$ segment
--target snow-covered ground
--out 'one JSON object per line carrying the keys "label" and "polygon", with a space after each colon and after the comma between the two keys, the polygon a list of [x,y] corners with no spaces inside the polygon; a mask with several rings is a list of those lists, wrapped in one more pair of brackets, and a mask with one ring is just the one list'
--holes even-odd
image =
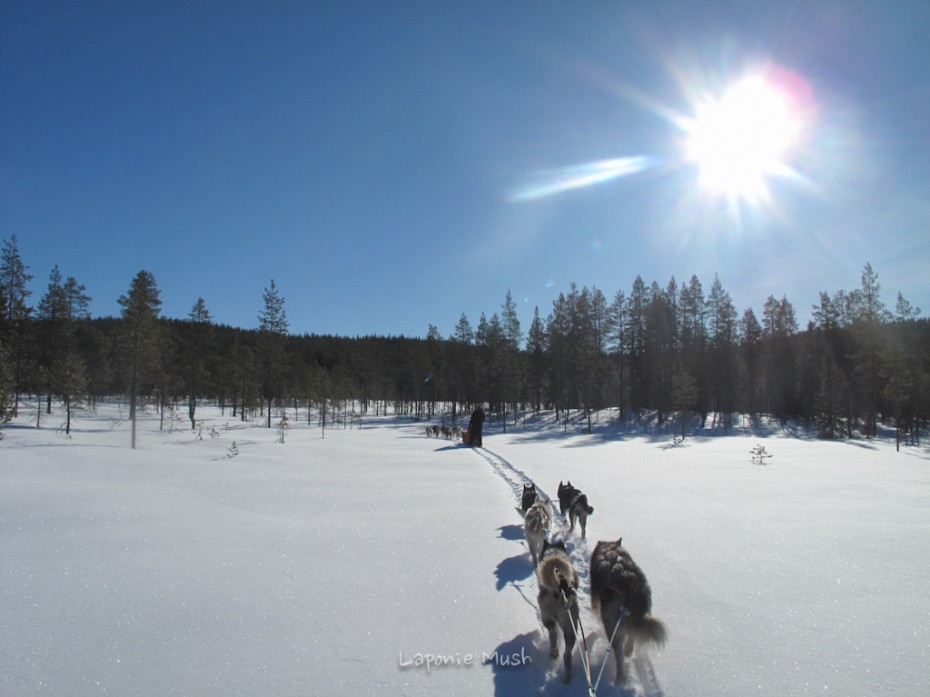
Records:
{"label": "snow-covered ground", "polygon": [[[157,414],[145,414],[136,451],[117,404],[78,416],[70,439],[56,429],[62,415],[45,416],[41,431],[28,413],[3,430],[0,461],[0,695],[333,695],[587,695],[584,671],[576,652],[574,680],[564,686],[536,614],[536,586],[517,508],[519,487],[529,478],[552,497],[564,479],[586,492],[595,511],[588,523],[588,541],[567,535],[582,581],[582,619],[595,676],[604,662],[605,634],[588,608],[586,559],[596,540],[620,538],[652,582],[654,611],[670,628],[665,649],[634,657],[626,684],[613,688],[611,658],[597,695],[649,696],[927,695],[930,682],[930,448],[909,446],[898,453],[889,441],[826,442],[778,433],[691,437],[677,444],[670,434],[623,434],[605,426],[588,435],[543,422],[503,434],[491,423],[480,451],[426,436],[423,423],[363,416],[360,428],[322,432],[293,418],[282,445],[276,432],[203,407],[203,439],[189,430],[160,431]],[[760,444],[772,458],[755,465],[749,452]]]}

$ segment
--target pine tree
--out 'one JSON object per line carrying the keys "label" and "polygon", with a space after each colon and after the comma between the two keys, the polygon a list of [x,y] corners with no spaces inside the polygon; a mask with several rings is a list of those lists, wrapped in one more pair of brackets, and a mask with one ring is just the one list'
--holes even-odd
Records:
{"label": "pine tree", "polygon": [[89,304],[92,299],[86,292],[86,288],[83,284],[79,284],[74,277],[68,277],[65,282],[63,288],[67,306],[67,317],[72,321],[89,317]]}
{"label": "pine tree", "polygon": [[909,321],[915,319],[920,315],[921,311],[919,307],[913,307],[910,302],[906,300],[900,291],[898,291],[895,312],[895,319],[900,322]]}
{"label": "pine tree", "polygon": [[626,390],[626,357],[628,352],[627,337],[627,306],[626,297],[622,290],[618,290],[609,308],[610,318],[610,333],[608,346],[612,349],[617,361],[617,404],[619,412],[619,419],[622,424],[625,420]]}
{"label": "pine tree", "polygon": [[451,374],[453,398],[455,403],[468,404],[477,400],[474,389],[475,375],[474,351],[472,348],[475,342],[475,333],[470,322],[465,313],[461,314],[450,339],[451,343],[450,352]]}
{"label": "pine tree", "polygon": [[784,295],[780,301],[769,295],[763,310],[763,340],[766,348],[765,389],[770,405],[770,411],[776,415],[783,424],[792,413],[797,363],[797,357],[791,349],[792,337],[796,334],[798,327],[793,307]]}
{"label": "pine tree", "polygon": [[[503,402],[512,404],[515,425],[517,421],[519,410],[519,400],[522,395],[525,385],[523,378],[523,367],[520,349],[523,339],[522,331],[515,303],[508,289],[505,298],[500,319],[502,345],[499,351],[500,366],[503,391]],[[506,430],[506,417],[503,421]]]}
{"label": "pine tree", "polygon": [[[13,384],[12,371],[10,368],[10,362],[2,339],[0,339],[0,426],[10,421],[14,415],[14,406],[10,398]],[[2,439],[2,433],[0,433],[0,439]]]}
{"label": "pine tree", "polygon": [[12,235],[9,239],[5,239],[0,254],[0,340],[7,343],[13,383],[13,415],[18,411],[19,398],[24,381],[25,365],[27,355],[26,344],[26,324],[33,309],[26,304],[31,292],[26,286],[33,276],[27,273],[29,267],[23,263],[18,247],[17,235]]}
{"label": "pine tree", "polygon": [[52,386],[51,376],[53,368],[67,351],[65,334],[67,325],[68,303],[60,271],[57,265],[52,269],[46,294],[41,298],[37,308],[37,316],[40,321],[37,334],[39,339],[38,356],[39,373],[47,378],[45,387],[47,387],[46,413],[51,414]]}
{"label": "pine tree", "polygon": [[626,330],[630,372],[630,402],[634,417],[638,424],[641,410],[645,407],[647,396],[647,383],[645,367],[645,340],[646,308],[649,302],[649,294],[643,279],[638,275],[634,281],[626,307]]}
{"label": "pine tree", "polygon": [[527,337],[527,345],[526,349],[529,363],[529,369],[530,391],[534,414],[539,414],[542,404],[544,385],[546,338],[542,322],[540,318],[538,306],[535,306],[533,318]]}
{"label": "pine tree", "polygon": [[554,404],[557,420],[562,411],[571,408],[571,385],[569,364],[571,359],[571,319],[570,304],[564,293],[560,293],[558,298],[554,300],[552,309],[546,320],[545,330],[549,357],[549,374],[550,396]]}
{"label": "pine tree", "polygon": [[671,394],[670,396],[672,407],[678,411],[680,419],[681,439],[684,440],[686,432],[686,423],[687,415],[694,405],[698,397],[698,392],[696,380],[689,374],[683,371],[679,371],[674,374],[671,379]]}
{"label": "pine tree", "polygon": [[271,429],[272,406],[275,399],[284,396],[285,346],[288,328],[284,305],[285,303],[272,278],[269,288],[265,289],[263,295],[264,307],[259,316],[259,331],[261,343],[262,369],[262,392],[267,408],[267,427]]}
{"label": "pine tree", "polygon": [[750,307],[744,311],[740,326],[741,348],[745,375],[743,392],[744,398],[742,409],[754,420],[759,412],[759,406],[757,402],[757,394],[760,388],[761,372],[761,360],[762,328],[758,321],[754,312]]}
{"label": "pine tree", "polygon": [[23,321],[29,316],[31,309],[26,302],[31,293],[26,286],[33,276],[27,273],[29,267],[23,263],[18,247],[18,240],[16,235],[12,235],[9,239],[5,239],[0,257],[0,299],[2,303],[0,310],[1,327],[7,332],[12,331],[14,325]]}
{"label": "pine tree", "polygon": [[129,390],[130,404],[130,419],[132,423],[132,448],[136,448],[137,436],[137,414],[138,398],[146,381],[150,380],[159,362],[160,332],[158,321],[161,303],[155,278],[149,271],[141,270],[132,281],[129,292],[125,295],[119,297],[118,302],[121,307],[121,325],[119,341],[119,353],[122,370]]}
{"label": "pine tree", "polygon": [[208,358],[212,352],[213,329],[211,316],[202,297],[198,297],[188,316],[189,323],[184,327],[182,342],[183,378],[188,399],[188,414],[192,429],[196,427],[196,410],[198,397],[206,386],[208,374]]}
{"label": "pine tree", "polygon": [[75,330],[76,320],[86,317],[88,313],[87,309],[90,299],[86,294],[84,285],[79,284],[72,276],[63,282],[59,268],[56,264],[50,273],[48,289],[41,299],[37,307],[38,328],[36,334],[40,343],[37,350],[39,373],[46,378],[47,388],[46,412],[50,414],[52,394],[57,391],[64,395],[63,386],[55,382],[54,376],[71,375],[71,370],[63,370],[58,364],[72,366],[79,360],[75,354]]}
{"label": "pine tree", "polygon": [[730,416],[736,408],[737,363],[736,358],[737,334],[736,311],[729,294],[723,287],[716,273],[706,304],[709,320],[709,373],[708,377],[711,406],[714,411],[723,415],[725,425],[729,425]]}
{"label": "pine tree", "polygon": [[65,403],[66,413],[66,421],[65,430],[66,434],[70,434],[70,429],[74,404],[83,398],[87,389],[87,378],[83,362],[76,354],[69,352],[52,367],[52,384]]}
{"label": "pine tree", "polygon": [[882,330],[881,325],[891,320],[891,315],[880,297],[881,286],[878,280],[878,275],[872,268],[870,264],[866,264],[861,276],[861,296],[862,300],[859,316],[854,328],[854,332],[859,346],[859,354],[857,358],[857,381],[860,385],[864,410],[866,435],[874,437],[877,433],[877,424],[882,384],[881,367],[881,357],[887,352],[885,337],[887,333]]}

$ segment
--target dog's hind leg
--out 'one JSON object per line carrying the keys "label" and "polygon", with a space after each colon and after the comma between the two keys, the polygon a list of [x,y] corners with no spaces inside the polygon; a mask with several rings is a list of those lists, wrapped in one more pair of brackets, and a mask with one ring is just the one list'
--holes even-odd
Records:
{"label": "dog's hind leg", "polygon": [[612,648],[615,659],[616,670],[614,678],[614,685],[618,685],[624,681],[625,677],[624,645],[623,636],[621,635],[615,638]]}
{"label": "dog's hind leg", "polygon": [[567,683],[571,681],[572,675],[572,660],[573,650],[575,643],[575,629],[572,625],[573,618],[569,612],[565,612],[563,618],[560,622],[564,639],[565,646],[563,663],[564,669],[563,682]]}
{"label": "dog's hind leg", "polygon": [[548,619],[543,622],[549,634],[550,652],[550,657],[554,659],[558,657],[559,653],[558,646],[558,638],[556,632],[556,621]]}

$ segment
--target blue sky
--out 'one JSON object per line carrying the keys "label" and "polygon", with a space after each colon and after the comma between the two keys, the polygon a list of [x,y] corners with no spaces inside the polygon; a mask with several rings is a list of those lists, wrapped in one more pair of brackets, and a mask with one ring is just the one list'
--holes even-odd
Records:
{"label": "blue sky", "polygon": [[[94,316],[118,314],[117,298],[141,268],[154,273],[168,317],[185,317],[200,296],[218,323],[256,328],[264,289],[276,280],[293,333],[424,336],[430,323],[448,337],[462,312],[476,325],[481,313],[499,312],[508,289],[517,303],[525,330],[537,305],[543,318],[572,281],[613,295],[641,275],[646,282],[699,278],[707,293],[716,272],[740,312],[785,294],[803,321],[822,291],[853,290],[867,261],[879,274],[883,298],[892,308],[898,291],[930,315],[930,4],[926,0],[734,2],[377,1],[249,2],[60,2],[0,0],[0,239],[16,234],[37,304],[54,265],[88,287]],[[759,66],[777,66],[804,87],[809,124],[790,162],[796,178],[772,180],[767,201],[733,205],[697,187],[695,167],[683,160],[683,122],[694,115],[696,103]],[[650,165],[641,172],[525,201],[518,194],[584,163],[640,156]]]}

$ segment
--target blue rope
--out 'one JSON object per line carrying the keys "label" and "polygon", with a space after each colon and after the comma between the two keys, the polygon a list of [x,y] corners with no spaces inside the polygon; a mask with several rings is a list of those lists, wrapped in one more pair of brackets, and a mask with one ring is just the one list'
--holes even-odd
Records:
{"label": "blue rope", "polygon": [[624,606],[616,623],[608,643],[607,652],[605,655],[605,659],[600,668],[597,679],[592,687],[589,685],[591,697],[595,697],[594,696],[601,680],[607,661],[607,657],[613,645],[614,639],[621,623],[623,620],[629,613],[628,609]]}

